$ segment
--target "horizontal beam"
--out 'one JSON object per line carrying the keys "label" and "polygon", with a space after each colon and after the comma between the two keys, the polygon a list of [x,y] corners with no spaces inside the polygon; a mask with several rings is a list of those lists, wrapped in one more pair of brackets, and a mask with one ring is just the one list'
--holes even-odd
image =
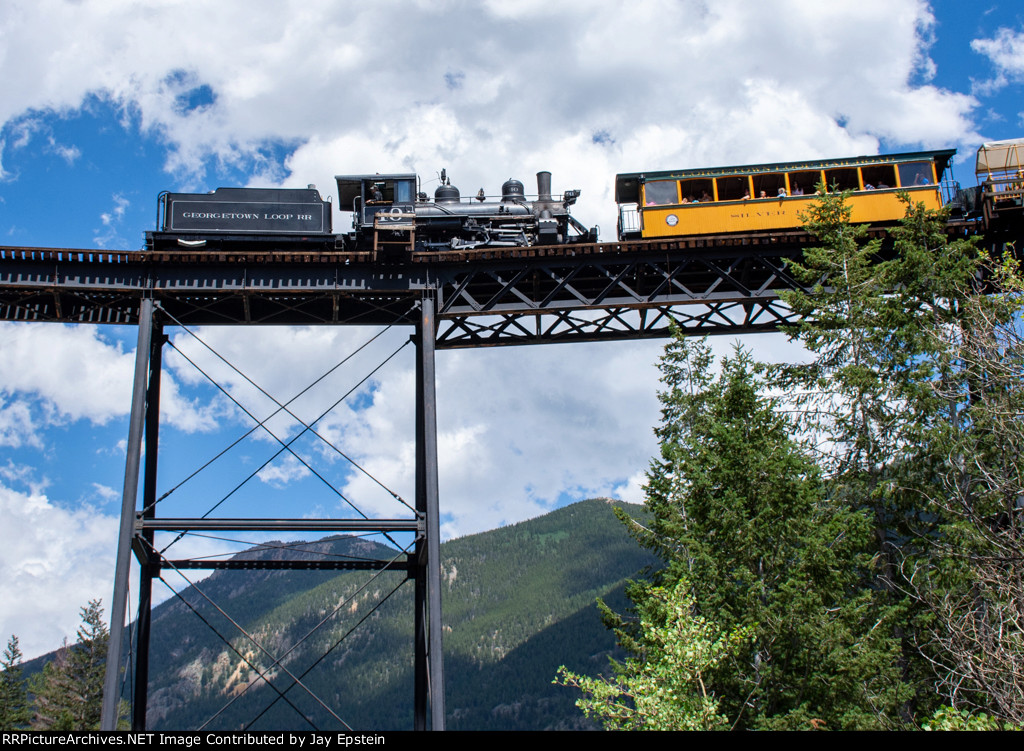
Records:
{"label": "horizontal beam", "polygon": [[188,560],[168,560],[155,564],[178,570],[341,570],[349,571],[362,570],[385,570],[408,571],[412,565],[406,560],[315,560],[311,561],[297,560],[248,560],[242,559],[214,560],[190,559]]}
{"label": "horizontal beam", "polygon": [[135,532],[150,531],[303,531],[393,532],[407,532],[422,533],[424,522],[420,519],[290,519],[224,518],[219,519],[199,518],[161,518],[151,519],[137,518],[135,524]]}

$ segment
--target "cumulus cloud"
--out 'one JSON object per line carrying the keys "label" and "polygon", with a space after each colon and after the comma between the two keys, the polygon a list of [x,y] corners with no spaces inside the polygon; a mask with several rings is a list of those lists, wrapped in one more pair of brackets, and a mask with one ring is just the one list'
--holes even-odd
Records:
{"label": "cumulus cloud", "polygon": [[[101,329],[93,326],[45,325],[0,322],[0,350],[5,354],[0,360],[0,397],[18,395],[14,401],[5,407],[0,418],[0,437],[10,445],[39,442],[36,433],[39,423],[67,422],[83,419],[100,425],[128,413],[132,389],[135,355],[133,351],[125,351],[119,342],[108,340]],[[162,385],[161,406],[164,419],[185,431],[208,430],[217,424],[213,405],[201,406],[182,397],[173,378],[165,378]]]}
{"label": "cumulus cloud", "polygon": [[994,37],[987,39],[983,38],[972,40],[971,47],[974,51],[988,57],[996,71],[996,76],[991,79],[975,83],[975,90],[982,94],[989,94],[1004,87],[1010,82],[1024,80],[1024,31],[1016,31],[1006,28],[1000,28]]}
{"label": "cumulus cloud", "polygon": [[[448,534],[465,534],[550,511],[567,493],[574,498],[624,493],[636,497],[635,475],[656,449],[651,429],[657,418],[655,362],[662,346],[655,342],[438,352],[437,359],[438,446],[441,495]],[[308,441],[300,454],[316,468],[333,467],[343,473],[342,492],[366,513],[390,517],[404,512],[389,490],[414,503],[414,457],[415,363],[413,347],[408,347],[363,384],[359,383],[408,340],[408,331],[389,331],[288,406],[307,425],[320,418],[314,427],[327,442]],[[336,327],[233,329],[210,327],[195,332],[214,350],[284,404],[368,340],[376,331]],[[274,402],[186,334],[176,334],[175,343],[257,417],[265,419],[279,409]],[[277,486],[305,478],[307,469],[283,454],[259,478]],[[198,386],[200,375],[178,355],[165,358],[177,381]],[[303,428],[298,420],[280,412],[267,425],[282,439],[296,436]],[[241,429],[251,427],[253,421],[236,409],[231,420]],[[263,435],[269,457],[280,445]],[[349,465],[333,446],[358,463],[364,472]],[[349,513],[341,500],[328,514]],[[355,389],[350,399],[337,404],[342,395]]]}
{"label": "cumulus cloud", "polygon": [[55,504],[44,494],[36,490],[25,492],[0,484],[0,511],[5,521],[4,545],[0,546],[0,633],[18,635],[26,656],[33,657],[57,647],[66,636],[72,640],[79,622],[79,608],[92,599],[102,598],[107,607],[111,596],[118,522],[115,517],[103,514],[89,506],[67,509]]}
{"label": "cumulus cloud", "polygon": [[[0,636],[17,635],[27,659],[58,648],[65,638],[73,643],[80,620],[80,609],[92,599],[101,599],[108,616],[113,588],[113,579],[119,521],[116,516],[103,513],[87,502],[72,508],[57,502],[45,494],[45,481],[36,480],[31,467],[19,467],[10,463],[0,471],[6,483],[0,482],[0,512],[4,520],[4,543],[0,548]],[[259,542],[262,538],[233,542],[201,535],[188,535],[174,546],[174,555],[182,557],[222,557]],[[120,492],[95,483],[92,487],[95,500],[101,503],[120,497]],[[154,605],[174,595],[158,584],[154,591]],[[190,581],[197,582],[209,574],[189,572]],[[169,543],[171,538],[165,533],[158,537],[157,543]],[[187,585],[171,576],[171,585],[180,588]],[[135,570],[132,574],[133,587],[138,574]]]}
{"label": "cumulus cloud", "polygon": [[[615,171],[803,158],[875,150],[880,137],[899,144],[951,145],[972,138],[970,97],[914,82],[931,67],[928,52],[934,18],[923,0],[870,0],[812,4],[791,0],[759,5],[738,1],[652,0],[624,10],[619,2],[501,3],[432,2],[347,4],[286,0],[264,15],[239,2],[206,3],[184,0],[154,5],[141,12],[135,3],[73,4],[42,0],[0,10],[7,48],[0,71],[28,58],[35,62],[8,76],[0,121],[18,125],[8,136],[8,147],[32,137],[33,113],[75,110],[91,95],[120,107],[127,121],[161,137],[169,148],[167,165],[184,183],[201,181],[209,167],[241,167],[261,181],[330,184],[336,173],[409,170],[430,178],[442,167],[452,168],[466,190],[484,185],[492,193],[512,169],[525,176],[544,168],[584,189],[594,221],[610,227],[605,200]],[[288,158],[283,168],[271,153],[279,147]],[[440,44],[447,54],[427,53]]]}
{"label": "cumulus cloud", "polygon": [[0,394],[0,446],[6,446],[16,448],[24,444],[37,447],[41,445],[31,413],[30,405],[25,400],[17,400],[7,404]]}

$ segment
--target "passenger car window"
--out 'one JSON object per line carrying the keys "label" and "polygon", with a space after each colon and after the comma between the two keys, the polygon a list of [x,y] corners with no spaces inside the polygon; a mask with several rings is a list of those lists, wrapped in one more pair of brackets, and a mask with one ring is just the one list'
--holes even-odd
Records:
{"label": "passenger car window", "polygon": [[932,184],[932,166],[930,162],[911,162],[898,165],[898,169],[901,187],[912,187]]}
{"label": "passenger car window", "polygon": [[646,183],[644,187],[645,203],[648,206],[655,205],[678,204],[677,181],[655,181]]}

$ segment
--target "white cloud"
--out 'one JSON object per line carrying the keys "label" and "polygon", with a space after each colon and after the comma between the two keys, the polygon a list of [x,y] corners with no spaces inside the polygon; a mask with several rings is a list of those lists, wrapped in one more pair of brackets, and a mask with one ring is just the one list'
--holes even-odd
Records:
{"label": "white cloud", "polygon": [[102,229],[94,230],[94,241],[99,248],[110,248],[114,246],[123,249],[128,247],[128,242],[118,234],[118,228],[130,203],[122,194],[113,194],[112,199],[114,206],[110,211],[101,213],[100,218],[102,225]]}
{"label": "white cloud", "polygon": [[975,83],[975,90],[982,94],[989,94],[1005,86],[1011,81],[1021,80],[1024,75],[1024,31],[1019,32],[1006,28],[1000,28],[994,37],[989,39],[981,38],[972,40],[971,49],[989,58],[996,71],[996,76],[992,79]]}
{"label": "white cloud", "polygon": [[9,393],[31,394],[45,401],[55,419],[87,419],[95,423],[103,424],[113,417],[126,414],[130,399],[134,356],[123,351],[119,345],[105,341],[97,327],[0,323],[0,348],[5,354],[0,360],[0,388]]}
{"label": "white cloud", "polygon": [[263,482],[276,487],[283,487],[292,481],[302,479],[311,475],[310,469],[298,460],[294,455],[288,454],[280,457],[257,473],[257,477]]}
{"label": "white cloud", "polygon": [[52,136],[48,139],[50,150],[66,162],[70,167],[81,155],[81,150],[74,146],[69,146],[59,143]]}
{"label": "white cloud", "polygon": [[[637,488],[628,480],[646,464],[655,447],[651,428],[657,418],[655,363],[661,342],[625,343],[439,352],[437,356],[438,448],[443,513],[450,517],[449,532],[460,534],[526,518],[553,508],[566,490],[580,497],[614,494],[620,488],[634,496]],[[361,465],[373,477],[351,469],[342,491],[366,513],[393,516],[403,511],[374,478],[413,503],[414,457],[415,360],[413,347],[408,348],[314,426],[318,432]],[[282,403],[290,399],[373,335],[375,330],[342,327],[230,329],[207,326],[195,333]],[[308,424],[316,419],[408,339],[408,330],[390,331],[288,407]],[[185,334],[175,334],[174,342],[262,420],[278,409],[267,398]],[[284,455],[260,476],[278,486],[304,477],[308,470]],[[339,471],[349,465],[324,443],[301,454],[318,469],[325,464]],[[176,354],[164,359],[181,384],[198,384],[196,372]],[[278,437],[295,436],[301,428],[295,420],[279,412],[268,424]],[[236,411],[235,420],[248,429],[253,423]]]}
{"label": "white cloud", "polygon": [[24,400],[17,400],[7,404],[0,393],[0,446],[7,446],[16,448],[24,444],[37,447],[41,445],[37,432],[37,428],[32,418],[30,407]]}
{"label": "white cloud", "polygon": [[79,609],[91,599],[102,598],[107,608],[111,597],[118,522],[115,517],[105,515],[88,506],[71,509],[61,508],[36,489],[24,494],[0,483],[0,512],[4,519],[4,543],[0,548],[0,634],[18,634],[25,656],[33,657],[56,648],[66,636],[72,641],[80,620]]}
{"label": "white cloud", "polygon": [[[44,325],[0,322],[0,395],[23,395],[0,414],[0,435],[5,442],[38,444],[36,432],[41,424],[84,419],[96,424],[106,424],[109,420],[127,415],[130,407],[135,357],[134,352],[125,352],[118,342],[106,340],[101,327],[51,324]],[[162,414],[169,424],[187,431],[208,430],[216,425],[216,414],[213,405],[200,406],[181,397],[174,378],[165,376],[162,383],[161,400]],[[33,410],[39,410],[43,416],[33,418]]]}
{"label": "white cloud", "polygon": [[[658,157],[657,168],[830,155],[877,145],[878,136],[903,143],[969,140],[972,98],[911,82],[931,65],[927,53],[935,18],[923,0],[865,0],[813,4],[791,0],[760,5],[737,1],[652,0],[624,10],[619,2],[356,4],[286,0],[264,14],[241,2],[204,3],[188,0],[140,6],[128,1],[70,5],[53,0],[0,8],[7,49],[0,62],[7,86],[0,107],[0,122],[22,122],[20,141],[31,137],[26,112],[75,110],[90,94],[113,102],[146,131],[161,134],[171,148],[167,167],[181,175],[202,176],[210,164],[240,165],[267,180],[282,176],[259,150],[269,142],[299,146],[289,163],[290,182],[329,185],[334,173],[410,169],[427,176],[447,165],[468,188],[501,183],[510,169],[525,175],[550,166],[536,162],[567,136],[572,146],[562,156],[564,180],[578,182],[577,170],[591,154],[594,133],[604,133],[612,147],[601,163],[601,181],[584,183],[585,196],[603,196],[614,171],[650,168],[645,156]],[[681,136],[651,152],[635,135],[658,128]],[[713,138],[723,128],[732,131],[724,141]]]}
{"label": "white cloud", "polygon": [[112,198],[115,207],[109,212],[101,213],[101,220],[104,225],[109,226],[118,222],[123,218],[125,211],[130,204],[130,202],[120,194],[115,194]]}
{"label": "white cloud", "polygon": [[1005,28],[1000,28],[992,39],[977,39],[972,41],[971,46],[974,50],[988,57],[999,71],[1015,76],[1024,75],[1024,33]]}

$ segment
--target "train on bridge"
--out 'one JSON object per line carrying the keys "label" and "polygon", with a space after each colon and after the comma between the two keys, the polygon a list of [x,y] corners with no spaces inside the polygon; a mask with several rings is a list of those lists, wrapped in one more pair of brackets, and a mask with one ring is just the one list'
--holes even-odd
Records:
{"label": "train on bridge", "polygon": [[[416,174],[369,174],[336,176],[340,210],[352,212],[352,231],[336,234],[332,228],[332,204],[313,186],[303,189],[220,188],[210,194],[162,193],[159,200],[157,231],[147,233],[148,250],[236,250],[264,247],[273,250],[358,253],[374,260],[400,260],[412,254],[540,246],[567,246],[598,243],[598,228],[587,228],[569,213],[581,193],[579,189],[552,194],[550,172],[537,173],[537,194],[527,196],[523,183],[511,178],[502,185],[500,195],[488,196],[482,190],[465,199],[443,171],[432,199],[422,192]],[[803,215],[820,190],[848,191],[853,221],[881,227],[897,223],[905,212],[899,196],[904,193],[932,210],[948,206],[953,218],[988,226],[994,222],[1019,221],[1024,203],[1024,139],[987,143],[978,150],[976,167],[979,186],[963,189],[948,176],[955,149],[796,162],[617,174],[615,181],[619,241],[769,233],[801,229]]]}

